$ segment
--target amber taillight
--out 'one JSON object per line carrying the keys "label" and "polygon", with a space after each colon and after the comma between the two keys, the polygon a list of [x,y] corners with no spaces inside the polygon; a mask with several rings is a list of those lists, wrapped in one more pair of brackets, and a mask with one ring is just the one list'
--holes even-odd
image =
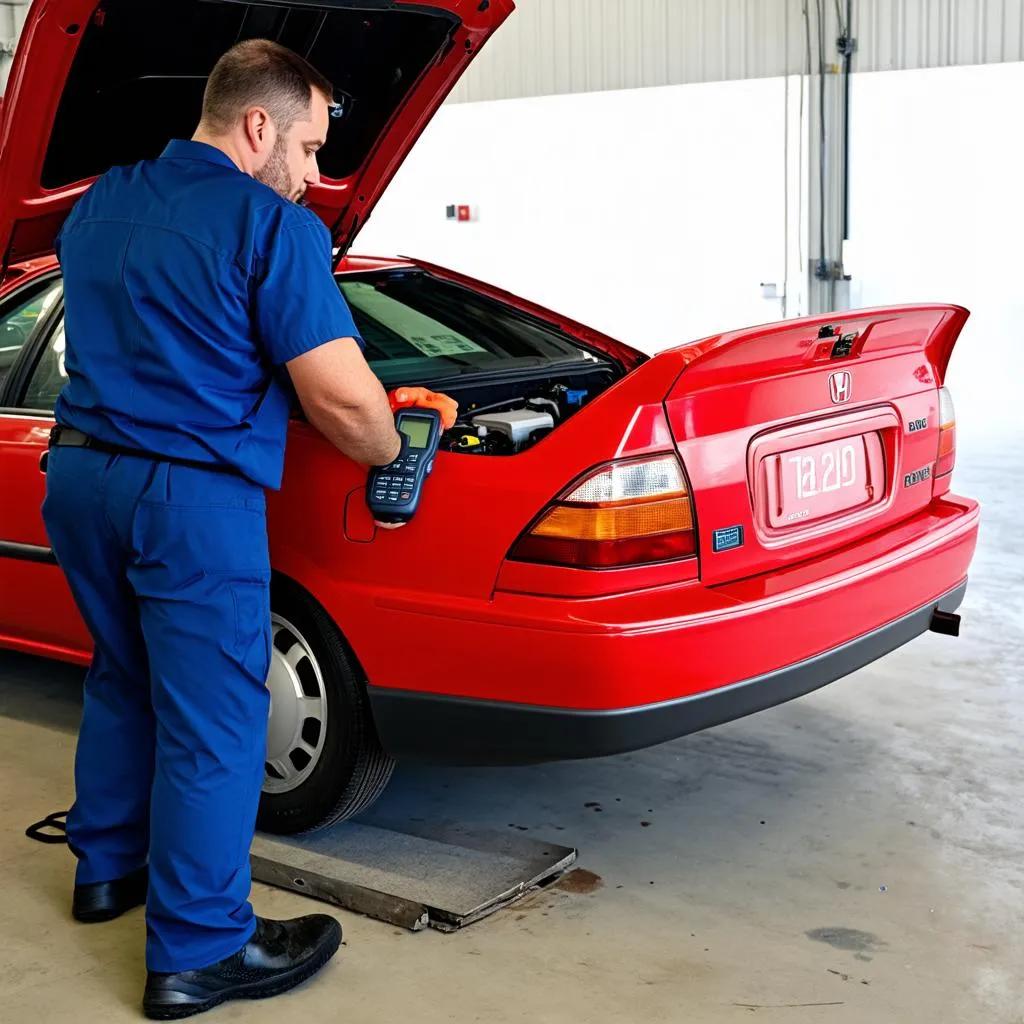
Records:
{"label": "amber taillight", "polygon": [[597,468],[550,505],[518,541],[508,556],[513,560],[594,569],[623,567],[691,557],[697,553],[691,499],[682,467],[674,455],[659,456],[613,462]]}

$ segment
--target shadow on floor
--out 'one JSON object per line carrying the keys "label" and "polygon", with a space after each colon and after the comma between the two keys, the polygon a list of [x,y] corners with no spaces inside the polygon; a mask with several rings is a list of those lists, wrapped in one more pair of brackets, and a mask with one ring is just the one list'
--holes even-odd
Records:
{"label": "shadow on floor", "polygon": [[0,650],[0,716],[55,729],[62,732],[77,733],[81,716],[83,669],[63,663]]}

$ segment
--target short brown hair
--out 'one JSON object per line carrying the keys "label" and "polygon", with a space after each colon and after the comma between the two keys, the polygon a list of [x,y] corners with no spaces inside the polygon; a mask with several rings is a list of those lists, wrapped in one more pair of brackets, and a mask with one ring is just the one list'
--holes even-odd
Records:
{"label": "short brown hair", "polygon": [[287,132],[295,122],[310,111],[312,92],[317,90],[333,105],[333,85],[296,53],[270,40],[252,39],[236,44],[219,59],[208,79],[204,95],[202,123],[217,135],[228,132],[250,107],[258,105],[265,108],[281,133]]}

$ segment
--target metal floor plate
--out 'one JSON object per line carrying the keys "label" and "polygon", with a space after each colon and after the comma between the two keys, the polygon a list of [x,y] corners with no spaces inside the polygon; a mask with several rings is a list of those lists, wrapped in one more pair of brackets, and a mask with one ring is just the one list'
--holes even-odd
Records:
{"label": "metal floor plate", "polygon": [[349,822],[310,836],[282,838],[257,835],[251,850],[253,877],[257,881],[293,891],[415,931],[428,927],[451,932],[479,920],[565,872],[576,860],[577,850],[502,832],[453,826],[403,825],[399,828]]}

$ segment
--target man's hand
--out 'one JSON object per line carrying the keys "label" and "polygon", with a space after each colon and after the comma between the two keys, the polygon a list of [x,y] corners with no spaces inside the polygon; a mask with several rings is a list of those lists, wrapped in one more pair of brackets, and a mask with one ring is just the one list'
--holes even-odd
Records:
{"label": "man's hand", "polygon": [[393,412],[412,406],[435,409],[440,413],[443,429],[447,430],[452,428],[456,423],[458,415],[458,404],[452,399],[446,395],[434,392],[422,387],[401,387],[391,392],[388,397]]}
{"label": "man's hand", "polygon": [[[436,409],[440,415],[443,429],[447,430],[455,425],[458,415],[458,404],[448,396],[434,392],[422,387],[401,387],[387,394],[390,406],[394,413],[403,408],[415,407]],[[406,523],[383,523],[375,520],[376,527],[387,530],[400,529]]]}

